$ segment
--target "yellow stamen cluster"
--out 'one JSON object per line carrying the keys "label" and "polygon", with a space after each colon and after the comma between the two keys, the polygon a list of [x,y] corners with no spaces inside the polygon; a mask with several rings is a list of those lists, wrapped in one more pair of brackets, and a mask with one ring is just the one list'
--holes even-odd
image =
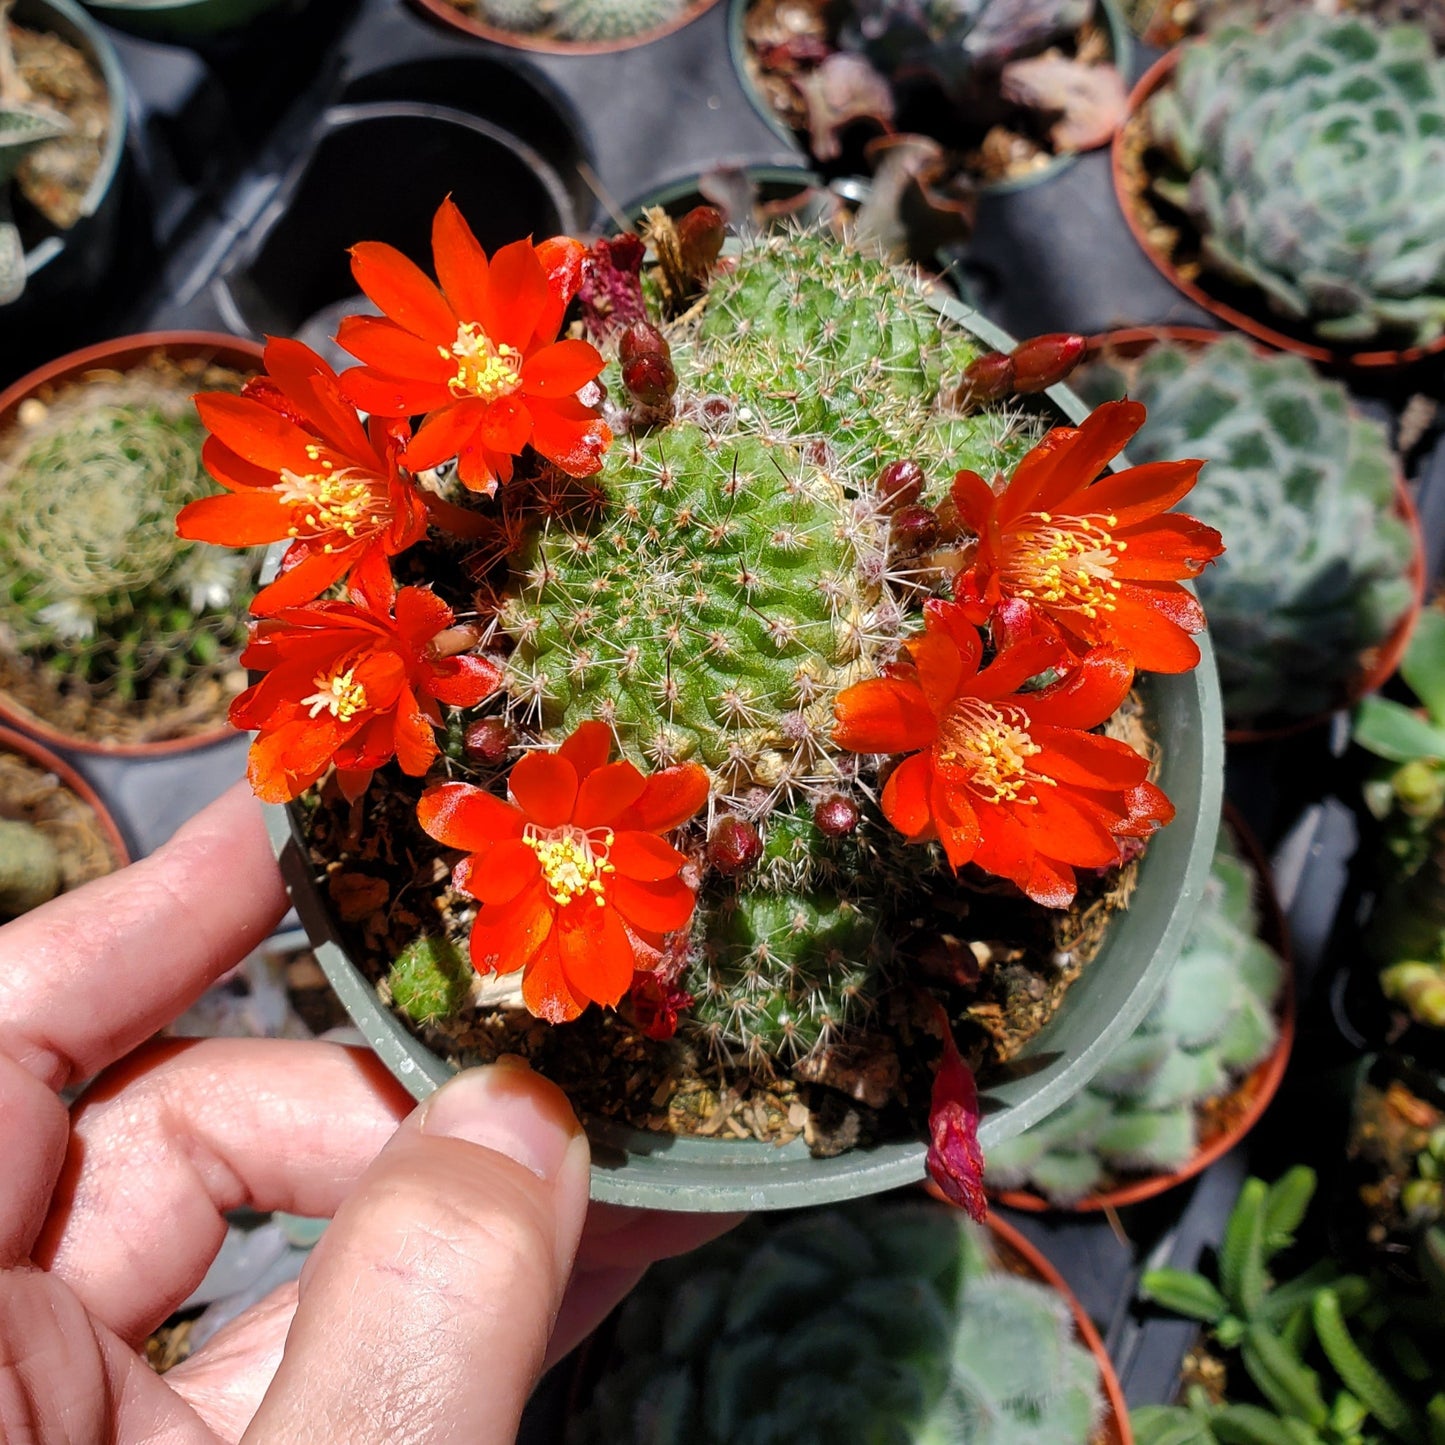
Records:
{"label": "yellow stamen cluster", "polygon": [[[375,533],[390,521],[390,505],[385,482],[381,478],[348,468],[337,471],[330,459],[322,459],[318,449],[308,445],[307,452],[313,461],[319,460],[320,469],[303,475],[283,468],[273,489],[292,512],[292,524],[288,529],[289,537],[316,537],[337,533],[352,541]],[[334,547],[329,541],[323,549],[329,553]]]}
{"label": "yellow stamen cluster", "polygon": [[576,899],[591,895],[598,907],[606,905],[604,875],[615,872],[615,867],[607,861],[607,853],[616,837],[611,830],[584,830],[570,825],[546,830],[529,823],[524,830],[522,841],[536,853],[541,867],[543,879],[554,902],[563,908]]}
{"label": "yellow stamen cluster", "polygon": [[1091,620],[1116,609],[1115,595],[1122,588],[1112,572],[1127,544],[1114,538],[1110,529],[1118,526],[1118,518],[1109,514],[1057,518],[1046,512],[1026,514],[1015,527],[1003,571],[1011,594],[1047,606],[1076,610]]}
{"label": "yellow stamen cluster", "polygon": [[353,716],[369,707],[365,687],[354,679],[354,667],[341,670],[338,666],[329,673],[319,673],[312,680],[318,691],[300,701],[302,706],[309,706],[311,718],[316,718],[323,710],[328,711],[341,722],[349,722]]}
{"label": "yellow stamen cluster", "polygon": [[937,762],[966,772],[969,786],[994,803],[1015,802],[1033,803],[1034,796],[1020,797],[1035,784],[1052,784],[1054,780],[1029,772],[1027,761],[1042,751],[1023,726],[1028,720],[1015,709],[1005,709],[973,697],[958,699],[941,720]]}
{"label": "yellow stamen cluster", "polygon": [[447,383],[449,391],[456,397],[472,396],[491,401],[509,395],[521,385],[522,352],[508,345],[494,343],[477,322],[464,322],[459,327],[457,336],[450,349],[437,347],[444,360],[457,359],[457,372]]}

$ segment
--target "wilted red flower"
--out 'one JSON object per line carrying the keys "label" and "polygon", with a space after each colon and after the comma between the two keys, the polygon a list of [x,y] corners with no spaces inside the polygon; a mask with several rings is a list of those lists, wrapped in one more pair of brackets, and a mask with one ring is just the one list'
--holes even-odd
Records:
{"label": "wilted red flower", "polygon": [[529,752],[513,766],[509,778],[510,803],[467,783],[449,783],[427,790],[417,807],[420,824],[435,840],[468,853],[453,872],[454,886],[483,903],[471,931],[471,960],[479,973],[523,971],[523,999],[531,1013],[556,1024],[577,1017],[590,1002],[614,1007],[633,983],[639,942],[657,950],[664,935],[687,926],[695,904],[694,892],[679,875],[687,858],[658,837],[690,819],[708,798],[709,782],[705,768],[689,762],[646,776],[628,761],[609,762],[610,729],[596,721],[584,723],[553,753]]}
{"label": "wilted red flower", "polygon": [[1167,511],[1194,486],[1201,460],[1155,462],[1101,477],[1102,470],[1144,423],[1146,409],[1135,401],[1104,403],[1077,427],[1053,428],[1023,460],[997,494],[977,472],[959,471],[951,493],[962,523],[977,536],[954,583],[954,596],[972,621],[983,624],[1000,602],[1015,599],[1029,603],[1039,629],[1062,636],[1077,652],[1099,645],[1123,648],[1139,669],[1178,674],[1194,667],[1200,651],[1189,635],[1205,627],[1204,611],[1179,580],[1194,577],[1224,549],[1219,533],[1190,516]]}
{"label": "wilted red flower", "polygon": [[943,1052],[931,1090],[929,1122],[929,1146],[925,1164],[930,1177],[948,1201],[964,1209],[976,1222],[983,1222],[989,1213],[984,1188],[984,1160],[978,1138],[980,1107],[975,1077],[958,1050],[946,1011],[935,1000],[934,1009],[942,1028]]}
{"label": "wilted red flower", "polygon": [[880,802],[885,815],[911,841],[939,840],[955,870],[968,862],[1009,879],[1042,906],[1066,907],[1075,895],[1074,867],[1110,867],[1121,861],[1119,837],[1145,834],[1174,815],[1167,798],[1146,779],[1148,762],[1127,744],[1085,731],[1114,713],[1134,678],[1132,660],[1121,649],[1093,649],[1050,686],[1024,693],[1017,689],[1065,656],[1056,640],[1034,636],[1005,642],[988,666],[980,668],[983,641],[958,605],[931,601],[925,608],[925,631],[906,642],[908,660],[891,676],[867,680],[845,689],[836,700],[835,742],[857,753],[909,753],[888,777]]}
{"label": "wilted red flower", "polygon": [[501,686],[498,667],[477,655],[438,656],[433,641],[454,622],[452,611],[426,587],[405,587],[393,596],[389,579],[383,592],[369,593],[353,588],[351,602],[325,601],[288,609],[255,624],[241,664],[267,674],[233,701],[229,718],[235,727],[259,731],[248,755],[248,777],[256,794],[267,802],[286,802],[298,796],[335,764],[343,794],[353,799],[365,791],[374,770],[395,756],[405,774],[422,776],[439,753],[433,730],[442,722],[438,702],[460,707],[473,706]]}
{"label": "wilted red flower", "polygon": [[240,394],[204,392],[194,399],[210,435],[201,453],[207,470],[227,492],[188,503],[177,516],[177,534],[191,540],[241,547],[292,539],[278,578],[255,596],[251,611],[263,616],[312,600],[348,573],[370,577],[369,586],[378,585],[391,557],[422,539],[427,529],[427,509],[415,486],[398,469],[397,456],[410,434],[405,423],[372,420],[364,429],[341,390],[335,373],[321,357],[300,342],[272,338],[264,351],[267,375],[249,382]]}
{"label": "wilted red flower", "polygon": [[505,245],[489,260],[450,198],[437,211],[431,236],[439,287],[398,250],[380,242],[363,242],[352,248],[352,272],[359,286],[385,315],[345,317],[336,341],[365,364],[344,373],[342,384],[353,403],[374,416],[427,418],[401,457],[410,470],[430,468],[456,457],[460,479],[470,489],[489,493],[512,476],[514,459],[529,444],[568,474],[579,477],[595,474],[611,441],[610,429],[576,394],[602,371],[603,357],[586,340],[556,340],[566,307],[581,283],[584,246],[568,238]]}

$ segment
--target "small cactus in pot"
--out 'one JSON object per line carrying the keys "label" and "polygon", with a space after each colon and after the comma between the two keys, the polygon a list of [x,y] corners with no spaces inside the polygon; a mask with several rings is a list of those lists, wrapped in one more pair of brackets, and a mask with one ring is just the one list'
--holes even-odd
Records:
{"label": "small cactus in pot", "polygon": [[1258,354],[1242,339],[1229,338],[1195,349],[1162,343],[1123,369],[1105,359],[1079,372],[1074,383],[1094,402],[1127,391],[1148,409],[1148,423],[1131,445],[1131,456],[1142,463],[1188,452],[1209,460],[1191,506],[1231,538],[1231,549],[1197,582],[1218,656],[1227,719],[1238,728],[1278,726],[1338,708],[1357,687],[1369,659],[1411,613],[1418,589],[1416,538],[1396,509],[1396,463],[1382,425],[1355,412],[1343,385],[1321,378],[1301,358]]}
{"label": "small cactus in pot", "polygon": [[1445,334],[1445,200],[1435,180],[1445,166],[1445,65],[1424,29],[1409,25],[1380,26],[1363,17],[1333,18],[1305,11],[1258,29],[1232,25],[1182,47],[1173,78],[1147,102],[1142,115],[1149,142],[1167,161],[1152,183],[1157,197],[1185,214],[1198,237],[1198,262],[1204,274],[1256,293],[1262,310],[1305,337],[1336,348],[1358,350],[1432,345]]}
{"label": "small cactus in pot", "polygon": [[[261,675],[232,715],[258,732],[249,775],[261,796],[303,808],[314,857],[329,857],[328,890],[380,971],[438,921],[482,976],[465,1008],[421,1031],[462,1058],[519,1049],[599,1110],[616,1078],[583,1062],[596,1049],[635,1051],[652,1114],[705,1135],[725,1123],[711,1076],[735,1102],[756,1082],[795,1135],[806,1089],[848,1092],[888,1131],[931,1120],[936,1174],[978,1208],[973,1082],[952,1030],[977,1064],[1020,1046],[1055,1009],[1105,925],[1070,972],[1053,967],[1056,919],[1109,918],[1149,837],[1174,811],[1149,774],[1156,745],[1131,694],[1136,667],[1184,674],[1198,661],[1201,616],[1182,584],[1220,550],[1212,528],[1159,514],[1193,481],[1194,463],[1097,479],[1143,416],[1128,403],[1057,430],[1014,398],[959,402],[963,380],[985,349],[910,272],[812,231],[757,237],[723,255],[717,212],[651,221],[658,267],[642,277],[640,244],[517,243],[486,262],[450,202],[433,231],[440,289],[378,245],[352,251],[357,282],[395,316],[347,319],[338,340],[364,363],[340,376],[295,343],[270,343],[270,381],[228,406],[200,399],[231,491],[207,516],[212,538],[251,522],[282,427],[319,530],[298,535],[283,504],[263,500],[286,555],[243,659]],[[966,916],[960,967],[929,978],[922,960]],[[404,986],[416,998],[445,997],[449,981],[408,971]],[[301,601],[301,591],[344,578],[348,600]],[[342,404],[370,413],[368,456]],[[559,339],[566,303],[581,293],[580,327]],[[981,988],[1004,998],[960,1022]],[[1028,380],[1039,357],[1015,348]]]}

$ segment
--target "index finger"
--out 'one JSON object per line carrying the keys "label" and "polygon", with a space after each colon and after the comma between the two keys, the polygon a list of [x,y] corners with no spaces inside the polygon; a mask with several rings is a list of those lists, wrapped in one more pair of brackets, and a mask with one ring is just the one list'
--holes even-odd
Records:
{"label": "index finger", "polygon": [[189,1006],[210,984],[268,936],[286,909],[287,899],[264,826],[260,805],[240,782],[182,827],[159,851],[125,869],[89,883],[0,928],[0,1049],[54,1089],[86,1078],[133,1049]]}

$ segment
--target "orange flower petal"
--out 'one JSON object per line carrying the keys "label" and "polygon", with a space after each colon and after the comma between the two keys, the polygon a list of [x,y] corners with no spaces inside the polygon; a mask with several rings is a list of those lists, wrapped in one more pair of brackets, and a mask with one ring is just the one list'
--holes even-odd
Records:
{"label": "orange flower petal", "polygon": [[569,986],[556,938],[552,935],[539,951],[523,978],[523,1001],[533,1015],[553,1024],[566,1023],[580,1015],[589,1000],[577,996]]}
{"label": "orange flower petal", "polygon": [[530,240],[521,240],[502,247],[494,253],[490,263],[490,279],[492,310],[490,320],[478,318],[493,341],[523,347],[533,337],[539,315],[548,307],[551,297],[546,274]]}
{"label": "orange flower petal", "polygon": [[287,338],[272,337],[268,341],[263,355],[267,373],[313,425],[321,439],[353,459],[366,459],[375,451],[353,408],[344,400],[336,373],[326,361],[303,343]]}
{"label": "orange flower petal", "polygon": [[908,757],[892,771],[883,790],[880,804],[884,815],[903,836],[911,841],[920,841],[932,836],[932,819],[930,804],[933,774],[933,765],[930,753],[921,752]]}
{"label": "orange flower petal", "polygon": [[273,542],[287,537],[290,525],[290,511],[280,503],[275,493],[248,491],[200,498],[185,505],[176,516],[177,535],[188,540],[240,547]]}
{"label": "orange flower petal", "polygon": [[[1008,524],[1026,511],[1075,512],[1086,511],[1085,503],[1073,508],[1066,505],[1094,481],[1144,423],[1146,409],[1138,402],[1126,400],[1104,403],[1093,411],[1064,443],[1049,450],[1042,466],[1030,476],[1029,497],[1015,497],[1013,484],[1007,489],[1005,503],[1000,508],[1000,520]],[[1091,492],[1086,509],[1095,510]]]}
{"label": "orange flower petal", "polygon": [[401,462],[412,471],[426,470],[456,457],[480,426],[491,404],[477,397],[448,403],[430,415],[401,453]]}
{"label": "orange flower petal", "polygon": [[686,861],[685,856],[653,834],[636,831],[630,831],[616,834],[608,859],[619,875],[645,882],[654,882],[677,876]]}
{"label": "orange flower petal", "polygon": [[1035,853],[1026,878],[1019,885],[1032,901],[1044,907],[1059,909],[1066,908],[1072,903],[1076,893],[1076,880],[1072,869],[1067,865]]}
{"label": "orange flower petal", "polygon": [[202,449],[202,462],[211,477],[228,491],[246,493],[257,489],[268,490],[277,485],[278,475],[275,470],[260,467],[238,455],[214,436],[207,436]]}
{"label": "orange flower petal", "polygon": [[960,470],[955,476],[952,486],[951,495],[963,525],[977,536],[984,536],[988,521],[993,512],[997,498],[991,487],[979,474],[970,470]]}
{"label": "orange flower petal", "polygon": [[534,822],[544,828],[560,827],[570,821],[578,790],[577,774],[571,763],[555,753],[528,752],[513,766],[509,779],[509,788],[515,803]]}
{"label": "orange flower petal", "polygon": [[606,763],[610,755],[613,743],[611,731],[606,724],[596,720],[590,720],[580,724],[558,748],[558,754],[572,763],[580,779],[585,780],[589,774]]}
{"label": "orange flower petal", "polygon": [[836,727],[832,736],[839,747],[857,753],[883,753],[910,752],[930,745],[937,737],[937,722],[919,686],[899,679],[882,678],[867,680],[844,689],[835,700]]}
{"label": "orange flower petal", "polygon": [[568,306],[581,287],[584,261],[588,250],[580,241],[564,236],[545,240],[536,246],[537,258],[547,277],[549,301],[537,317],[531,342],[536,343],[547,342],[556,337]]}
{"label": "orange flower petal", "polygon": [[506,904],[484,906],[478,913],[471,930],[470,953],[473,966],[480,972],[510,973],[531,963],[546,942],[553,928],[556,908],[541,883],[539,874],[537,885],[525,889]]}
{"label": "orange flower petal", "polygon": [[1127,542],[1127,549],[1112,569],[1117,578],[1140,581],[1173,580],[1196,577],[1210,561],[1224,550],[1222,538],[1216,530],[1185,514],[1174,513],[1156,519],[1116,539]]}
{"label": "orange flower petal", "polygon": [[1187,672],[1199,663],[1200,651],[1185,629],[1169,617],[1166,612],[1177,612],[1192,623],[1197,616],[1199,627],[1203,627],[1203,615],[1195,599],[1178,584],[1172,586],[1177,599],[1159,589],[1147,589],[1137,583],[1127,583],[1115,596],[1115,609],[1105,615],[1108,639],[1130,653],[1139,670],[1173,674]]}
{"label": "orange flower petal", "polygon": [[247,777],[257,797],[266,802],[281,803],[292,800],[327,772],[337,749],[339,729],[331,719],[324,717],[315,721],[304,719],[286,724],[272,732],[260,734],[253,742],[248,752]]}
{"label": "orange flower petal", "polygon": [[581,782],[571,820],[578,826],[586,828],[614,824],[641,795],[646,785],[645,776],[628,761],[622,760],[594,769]]}
{"label": "orange flower petal", "polygon": [[1204,463],[1200,460],[1154,461],[1102,477],[1089,488],[1086,499],[1090,513],[1112,515],[1116,519],[1109,530],[1116,532],[1166,512],[1193,488]]}
{"label": "orange flower petal", "polygon": [[520,454],[530,438],[533,428],[533,416],[528,406],[517,395],[497,399],[487,404],[476,438],[488,451],[516,456]]}
{"label": "orange flower petal", "polygon": [[287,469],[303,474],[315,468],[305,449],[314,443],[312,436],[276,411],[260,402],[244,396],[227,393],[203,393],[195,396],[194,403],[206,429],[235,454],[266,470],[274,472]]}
{"label": "orange flower petal", "polygon": [[500,669],[487,659],[473,655],[461,655],[433,668],[429,684],[430,693],[439,701],[453,707],[473,707],[501,688],[503,679]]}
{"label": "orange flower petal", "polygon": [[643,790],[636,801],[614,825],[619,830],[636,830],[658,834],[670,831],[693,817],[707,801],[710,790],[710,777],[700,764],[687,762],[648,776]]}
{"label": "orange flower petal", "polygon": [[981,831],[979,820],[964,789],[956,786],[942,770],[934,769],[929,800],[931,819],[950,864],[956,870],[972,859],[979,845]]}
{"label": "orange flower petal", "polygon": [[572,398],[544,401],[535,399],[531,407],[533,420],[532,445],[542,455],[573,477],[585,477],[595,474],[601,467],[603,458],[612,440],[610,428],[595,414]]}
{"label": "orange flower petal", "polygon": [[391,376],[421,380],[443,386],[456,374],[456,363],[444,354],[438,343],[419,336],[386,318],[370,316],[353,316],[342,319],[335,339],[339,346],[377,372]]}
{"label": "orange flower petal", "polygon": [[567,339],[545,347],[526,359],[521,374],[521,389],[524,394],[548,397],[572,396],[600,373],[604,365],[603,358],[594,346],[580,339]]}
{"label": "orange flower petal", "polygon": [[573,997],[589,999],[607,1007],[614,1007],[630,986],[636,967],[633,945],[615,909],[609,906],[596,907],[580,902],[560,911],[556,936],[563,970]]}
{"label": "orange flower petal", "polygon": [[1119,860],[1119,847],[1108,823],[1118,820],[1121,814],[1102,815],[1088,801],[1061,788],[1039,788],[1030,830],[1047,850],[1049,856],[1067,862],[1073,866],[1108,867]]}
{"label": "orange flower petal", "polygon": [[392,246],[377,242],[363,242],[351,248],[351,271],[359,287],[385,315],[402,327],[436,343],[449,345],[454,341],[458,328],[457,318],[437,287],[415,264]]}
{"label": "orange flower petal", "polygon": [[460,320],[479,322],[486,331],[492,316],[491,289],[486,255],[458,208],[448,196],[442,203],[435,215],[432,228],[432,248],[439,282],[443,292]]}
{"label": "orange flower petal", "polygon": [[424,776],[439,753],[433,723],[419,705],[410,688],[404,688],[394,714],[394,746],[397,761],[405,775],[416,777]]}
{"label": "orange flower petal", "polygon": [[409,417],[423,414],[448,404],[452,396],[444,385],[431,380],[400,377],[373,371],[364,366],[348,370],[341,378],[342,389],[347,399],[360,410],[382,417]]}
{"label": "orange flower petal", "polygon": [[450,608],[429,586],[405,586],[396,594],[394,614],[397,630],[410,646],[419,650],[432,640],[437,633],[453,624],[454,616]]}
{"label": "orange flower petal", "polygon": [[965,674],[966,662],[952,638],[941,631],[929,628],[922,633],[909,638],[907,646],[917,672],[918,683],[927,704],[935,718],[941,717],[956,697]]}
{"label": "orange flower petal", "polygon": [[416,807],[419,824],[431,837],[447,846],[472,853],[483,853],[502,840],[520,838],[527,820],[519,809],[483,789],[462,782],[440,784],[424,792]]}
{"label": "orange flower petal", "polygon": [[[969,690],[974,695],[989,702],[1011,697],[1024,683],[1049,669],[1060,660],[1061,644],[1048,634],[1024,636],[998,652],[991,663],[979,672]],[[1026,707],[1028,698],[1018,700]]]}
{"label": "orange flower petal", "polygon": [[692,891],[678,878],[649,882],[640,881],[620,874],[615,875],[608,891],[614,905],[628,923],[641,930],[659,933],[670,932],[684,927],[692,916],[695,900]]}
{"label": "orange flower petal", "polygon": [[1135,669],[1133,657],[1121,648],[1096,648],[1087,654],[1058,681],[1027,696],[1021,702],[1033,724],[1082,729],[1095,727],[1116,710],[1132,686]]}
{"label": "orange flower petal", "polygon": [[530,884],[537,882],[541,875],[537,852],[518,837],[501,840],[484,855],[473,855],[464,862],[478,865],[468,873],[465,890],[484,904],[501,905],[508,903]]}
{"label": "orange flower petal", "polygon": [[285,568],[273,582],[256,594],[251,603],[251,612],[257,616],[272,616],[283,610],[315,599],[343,575],[351,564],[354,554],[350,549],[338,549],[329,553],[317,548],[294,565]]}

